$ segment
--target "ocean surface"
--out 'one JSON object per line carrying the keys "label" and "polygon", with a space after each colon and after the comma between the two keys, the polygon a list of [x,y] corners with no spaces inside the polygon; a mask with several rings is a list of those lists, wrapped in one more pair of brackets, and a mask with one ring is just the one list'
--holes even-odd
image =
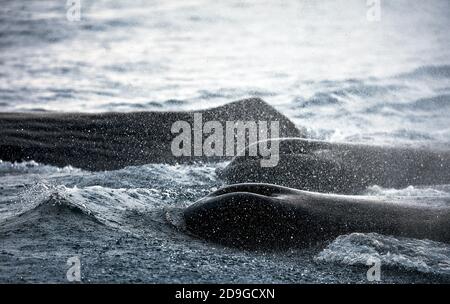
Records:
{"label": "ocean surface", "polygon": [[[43,111],[88,112],[157,110],[162,111],[202,109],[253,96],[260,97],[307,130],[308,137],[330,141],[450,149],[450,1],[381,1],[380,21],[368,21],[366,0],[306,1],[95,1],[81,0],[81,21],[68,21],[66,1],[0,1],[0,112]],[[166,217],[223,185],[214,172],[228,163],[184,165],[147,165],[106,172],[90,172],[71,167],[59,168],[34,162],[14,163],[0,160],[0,282],[66,282],[67,258],[79,256],[82,282],[137,282],[330,283],[367,282],[368,258],[377,258],[381,264],[381,282],[450,282],[450,245],[442,243],[374,234],[353,234],[340,236],[325,247],[292,250],[285,252],[246,252],[209,243],[190,236],[168,223]],[[373,184],[364,195],[388,200],[397,199],[416,204],[442,204],[450,200],[450,185],[410,186],[404,189],[385,189]]]}

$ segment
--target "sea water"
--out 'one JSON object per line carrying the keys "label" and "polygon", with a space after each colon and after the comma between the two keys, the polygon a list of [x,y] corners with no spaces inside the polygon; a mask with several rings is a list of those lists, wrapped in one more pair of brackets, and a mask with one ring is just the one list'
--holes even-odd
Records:
{"label": "sea water", "polygon": [[[95,1],[81,0],[80,21],[68,19],[66,1],[1,1],[0,9],[0,111],[78,111],[85,112],[198,110],[253,96],[261,97],[306,130],[309,138],[333,141],[449,149],[450,142],[450,1],[381,1],[379,20],[369,20],[367,1],[202,1]],[[449,282],[450,246],[441,243],[373,234],[354,234],[341,236],[323,248],[295,249],[283,253],[239,251],[202,241],[169,224],[166,219],[167,212],[185,207],[223,185],[214,172],[227,163],[184,165],[147,165],[106,172],[90,172],[71,167],[58,168],[34,162],[14,163],[3,161],[0,165],[0,281],[5,282],[66,282],[67,259],[75,255],[81,260],[81,280],[89,282],[307,282],[367,282],[368,257],[376,257],[381,262],[382,282]],[[450,185],[411,186],[404,189],[385,189],[373,184],[364,195],[383,200],[397,199],[420,204],[443,204],[450,198]]]}

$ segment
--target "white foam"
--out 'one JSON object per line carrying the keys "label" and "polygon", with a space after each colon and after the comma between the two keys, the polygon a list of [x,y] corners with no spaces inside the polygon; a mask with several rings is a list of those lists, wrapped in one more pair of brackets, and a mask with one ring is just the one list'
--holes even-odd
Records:
{"label": "white foam", "polygon": [[422,240],[406,238],[400,238],[372,233],[351,233],[353,234],[343,235],[337,238],[315,257],[316,262],[335,263],[347,265],[365,265],[369,259],[378,259],[381,263],[381,268],[385,267],[410,270],[425,273],[440,275],[450,275],[450,245],[443,243],[427,240]]}
{"label": "white foam", "polygon": [[18,162],[14,162],[4,161],[0,160],[0,174],[41,174],[64,173],[70,173],[81,172],[82,170],[71,166],[59,167],[41,164],[33,160],[29,161]]}
{"label": "white foam", "polygon": [[410,186],[402,189],[384,188],[376,185],[368,188],[365,194],[373,196],[396,197],[450,197],[450,185],[430,186],[426,187]]}

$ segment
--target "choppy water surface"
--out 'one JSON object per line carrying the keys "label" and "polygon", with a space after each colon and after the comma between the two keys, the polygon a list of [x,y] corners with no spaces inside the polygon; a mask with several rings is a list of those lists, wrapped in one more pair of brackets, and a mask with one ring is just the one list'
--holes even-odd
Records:
{"label": "choppy water surface", "polygon": [[[3,1],[0,8],[0,111],[80,111],[87,112],[153,110],[189,110],[209,107],[251,96],[261,97],[308,131],[309,137],[335,141],[450,148],[450,1],[382,1],[380,22],[368,22],[366,1],[155,1],[82,1],[81,22],[68,22],[65,1]],[[17,164],[2,162],[0,166],[0,281],[64,281],[67,257],[79,254],[83,267],[82,274],[85,281],[216,282],[366,282],[366,255],[375,255],[382,260],[384,282],[410,282],[449,281],[450,248],[445,244],[369,234],[342,236],[326,247],[280,253],[250,253],[216,246],[190,237],[167,224],[164,214],[167,209],[184,207],[222,185],[213,171],[224,164],[198,164],[194,166],[149,165],[108,172],[92,173],[69,167],[57,168],[32,162]],[[367,190],[367,195],[385,198],[436,204],[450,196],[450,185],[385,190],[375,185]]]}
{"label": "choppy water surface", "polygon": [[[17,164],[2,162],[0,166],[0,175],[2,182],[0,189],[0,235],[2,242],[0,257],[2,271],[0,277],[1,281],[64,281],[67,268],[66,259],[75,255],[80,257],[83,267],[83,280],[89,282],[107,281],[134,282],[286,282],[294,283],[311,282],[367,282],[365,264],[369,256],[379,258],[383,264],[383,281],[388,282],[445,282],[449,280],[450,246],[437,242],[398,238],[373,234],[358,234],[340,237],[326,248],[297,249],[282,253],[246,252],[223,247],[196,239],[176,229],[166,221],[166,212],[173,212],[188,205],[221,186],[215,175],[215,168],[226,164],[210,165],[199,164],[192,166],[149,165],[138,167],[131,167],[116,171],[92,173],[68,167],[60,168],[42,165],[32,162]],[[450,197],[450,188],[423,189],[421,195],[432,190],[435,195],[429,195],[421,202],[432,205]],[[386,194],[392,196],[391,189],[377,188],[371,195],[382,199]],[[411,195],[411,188],[395,194],[397,200]]]}

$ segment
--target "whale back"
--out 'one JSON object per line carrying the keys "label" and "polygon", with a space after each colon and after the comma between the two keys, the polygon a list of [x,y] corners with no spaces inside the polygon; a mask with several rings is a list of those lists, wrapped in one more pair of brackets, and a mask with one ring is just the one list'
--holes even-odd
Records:
{"label": "whale back", "polygon": [[112,170],[134,165],[140,165],[150,163],[187,163],[197,161],[219,161],[228,159],[232,157],[217,157],[189,156],[175,157],[171,150],[171,142],[176,135],[171,133],[172,124],[178,121],[185,121],[193,125],[194,113],[201,113],[203,117],[203,122],[214,120],[224,124],[229,120],[256,121],[260,120],[269,121],[279,121],[280,133],[284,136],[300,136],[304,135],[290,120],[259,98],[249,98],[215,108],[197,111],[161,112],[103,113],[96,114],[78,113],[0,113],[0,159],[10,161],[34,160],[38,162],[59,166],[71,165],[80,168],[90,170]]}
{"label": "whale back", "polygon": [[299,189],[326,193],[355,194],[363,192],[368,186],[377,185],[389,188],[400,188],[412,185],[425,185],[446,184],[450,183],[450,152],[421,149],[388,147],[341,143],[333,143],[296,138],[281,138],[268,140],[272,143],[276,140],[279,144],[279,160],[277,165],[273,167],[261,167],[260,162],[260,157],[248,157],[245,151],[236,156],[226,168],[218,171],[218,176],[230,184],[239,183],[249,183],[253,182],[274,184]]}
{"label": "whale back", "polygon": [[185,209],[183,213],[183,229],[200,238],[220,244],[244,249],[281,250],[296,247],[307,247],[324,244],[340,235],[354,232],[365,233],[375,232],[381,234],[432,240],[450,243],[450,207],[448,199],[444,200],[445,204],[437,207],[413,204],[406,198],[401,201],[378,200],[369,197],[318,193],[302,191],[268,184],[251,183],[230,185],[216,191]]}

